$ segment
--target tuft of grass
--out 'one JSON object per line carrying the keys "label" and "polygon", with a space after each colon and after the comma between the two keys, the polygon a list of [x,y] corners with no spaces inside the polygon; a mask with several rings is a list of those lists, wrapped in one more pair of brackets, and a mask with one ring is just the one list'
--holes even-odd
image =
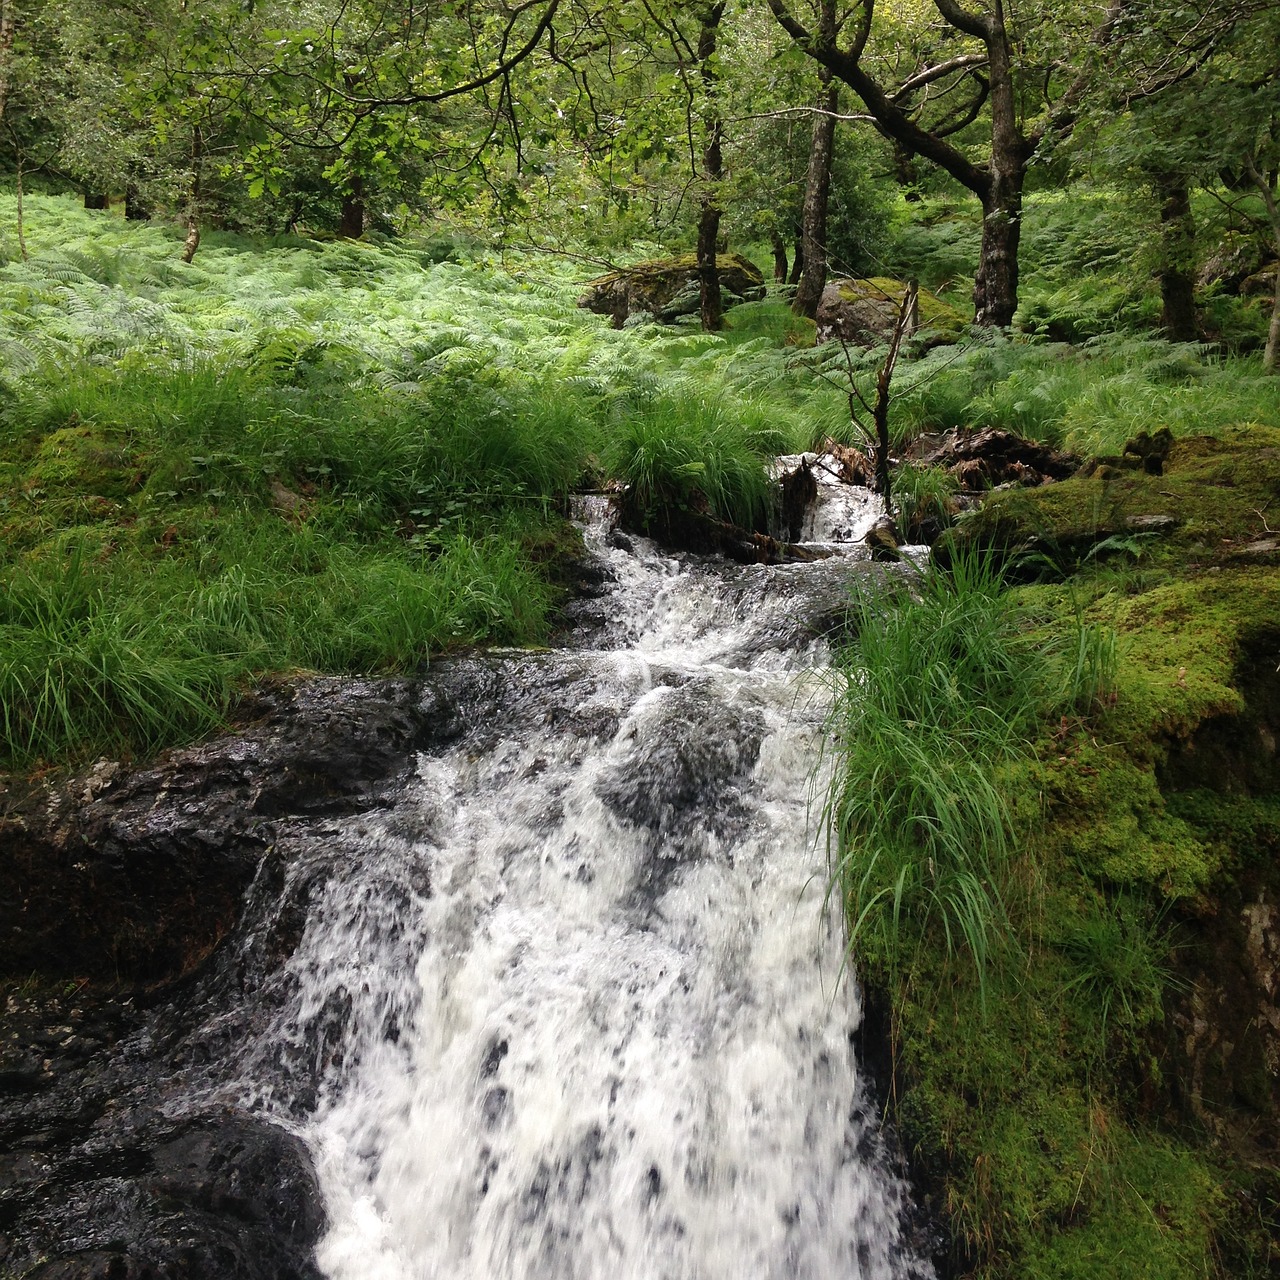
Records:
{"label": "tuft of grass", "polygon": [[959,482],[943,468],[908,465],[899,468],[894,476],[892,494],[900,526],[908,534],[908,541],[931,541],[931,538],[915,536],[917,532],[926,530],[935,534],[950,524],[955,513],[954,498],[959,489]]}
{"label": "tuft of grass", "polygon": [[913,595],[888,603],[864,592],[854,599],[853,614],[856,638],[837,668],[839,684],[833,722],[838,765],[826,811],[834,864],[833,879],[849,919],[849,947],[871,970],[892,971],[927,937],[939,937],[948,956],[965,951],[983,988],[989,958],[1004,940],[1002,884],[1015,841],[1015,814],[1000,779],[1005,765],[1023,753],[1044,697],[1039,665],[1021,635],[1000,574],[991,561],[976,556],[959,558],[949,571],[930,570]]}
{"label": "tuft of grass", "polygon": [[1059,944],[1075,970],[1067,985],[1077,991],[1096,1020],[1101,1041],[1114,1031],[1130,1037],[1163,1017],[1163,997],[1172,980],[1172,971],[1164,961],[1170,949],[1161,935],[1159,914],[1146,913],[1132,896],[1120,895],[1081,916],[1064,930]]}
{"label": "tuft of grass", "polygon": [[696,393],[668,394],[632,398],[618,406],[619,421],[610,434],[603,453],[606,470],[628,486],[627,500],[645,525],[662,523],[673,510],[705,510],[719,518],[749,528],[764,522],[772,492],[764,464],[787,443],[767,420],[739,406],[735,412]]}

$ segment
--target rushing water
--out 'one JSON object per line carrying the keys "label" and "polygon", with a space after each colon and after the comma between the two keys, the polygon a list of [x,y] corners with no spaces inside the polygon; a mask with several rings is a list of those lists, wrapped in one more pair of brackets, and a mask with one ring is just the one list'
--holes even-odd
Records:
{"label": "rushing water", "polygon": [[664,556],[648,542],[612,536],[598,507],[588,511],[587,538],[613,574],[605,623],[586,649],[474,659],[441,670],[463,712],[460,732],[420,756],[410,788],[380,811],[334,822],[327,855],[338,867],[320,880],[291,969],[296,994],[266,1038],[312,1063],[303,1107],[289,1072],[256,1101],[303,1133],[314,1154],[330,1220],[319,1263],[334,1280],[711,1280],[926,1276],[900,1241],[903,1190],[883,1154],[877,1120],[853,1052],[857,996],[843,969],[839,925],[824,908],[824,856],[816,833],[815,790],[827,691],[819,673],[825,651],[804,620],[836,605],[859,567],[851,559],[777,568],[717,566]]}

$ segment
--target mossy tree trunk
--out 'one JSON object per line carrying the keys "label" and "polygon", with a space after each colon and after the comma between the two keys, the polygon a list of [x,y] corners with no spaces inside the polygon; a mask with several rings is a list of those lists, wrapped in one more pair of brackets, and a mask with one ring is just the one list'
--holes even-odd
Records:
{"label": "mossy tree trunk", "polygon": [[715,63],[720,24],[726,7],[725,0],[719,0],[701,12],[697,50],[698,69],[705,98],[704,113],[704,147],[702,161],[704,189],[698,226],[697,247],[701,324],[704,331],[713,332],[722,328],[722,307],[717,259],[717,245],[722,212],[719,189],[723,175],[722,139],[723,124],[716,98],[717,73]]}
{"label": "mossy tree trunk", "polygon": [[[802,216],[802,234],[804,269],[792,306],[796,314],[811,318],[815,317],[827,274],[827,222],[839,89],[829,68],[821,67],[819,73],[823,86],[818,99],[818,111],[814,119]],[[834,4],[823,0],[823,22],[834,24]]]}

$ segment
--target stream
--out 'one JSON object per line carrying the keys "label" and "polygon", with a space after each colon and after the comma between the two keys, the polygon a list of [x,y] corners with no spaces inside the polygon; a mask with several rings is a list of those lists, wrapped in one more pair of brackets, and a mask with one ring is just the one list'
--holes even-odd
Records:
{"label": "stream", "polygon": [[[260,1209],[238,1182],[243,1230],[223,1249],[222,1275],[266,1275],[262,1239],[279,1241],[283,1220],[316,1262],[272,1265],[271,1275],[356,1280],[913,1280],[934,1274],[909,1245],[909,1200],[855,1052],[859,994],[843,962],[840,919],[827,904],[821,823],[827,644],[821,632],[842,614],[852,576],[873,570],[857,542],[877,513],[866,491],[819,486],[830,509],[807,522],[808,535],[849,554],[771,568],[671,555],[612,529],[606,502],[587,498],[578,513],[603,583],[568,647],[543,653],[501,652],[443,662],[398,689],[413,746],[360,805],[328,801],[262,828],[270,838],[238,926],[181,1001],[143,1016],[111,1054],[101,1115],[132,1106],[155,1151],[134,1163],[171,1172],[165,1194],[208,1212],[234,1199],[193,1168],[191,1128],[216,1145],[230,1117],[302,1146],[253,1158],[280,1171],[280,1203]],[[112,1226],[126,1183],[101,1156],[91,1186],[14,1210],[84,1257],[105,1258],[132,1232],[138,1257],[177,1228]],[[288,779],[268,805],[256,791],[249,807],[288,814]],[[342,697],[386,698],[375,682],[347,682]],[[260,749],[233,743],[218,758],[220,771]],[[322,1204],[324,1216],[300,1225],[308,1198]],[[152,1275],[103,1264],[102,1276]],[[84,1172],[83,1140],[67,1163]],[[330,706],[334,681],[311,696]]]}
{"label": "stream", "polygon": [[[332,1280],[437,1280],[806,1277],[890,1277],[920,1273],[898,1244],[903,1191],[882,1159],[877,1122],[850,1044],[858,999],[843,970],[839,924],[825,908],[824,858],[815,841],[822,780],[815,771],[828,692],[819,672],[826,648],[797,625],[800,597],[839,591],[850,568],[836,559],[776,568],[709,566],[666,557],[645,540],[610,536],[605,507],[585,511],[588,545],[612,571],[608,624],[586,652],[513,658],[494,667],[462,741],[419,758],[414,778],[394,808],[333,837],[360,850],[327,885],[292,961],[300,998],[269,1032],[270,1045],[314,1043],[317,1025],[341,1010],[341,1032],[301,1131],[314,1154],[330,1221],[318,1258]],[[288,1086],[263,1091],[263,1105],[289,1113]]]}

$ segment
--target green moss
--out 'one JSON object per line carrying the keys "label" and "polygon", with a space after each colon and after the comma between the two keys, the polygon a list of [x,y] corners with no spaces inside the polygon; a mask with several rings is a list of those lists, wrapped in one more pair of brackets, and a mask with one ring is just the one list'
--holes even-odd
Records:
{"label": "green moss", "polygon": [[[984,1003],[962,967],[917,935],[915,953],[877,971],[907,973],[896,989],[899,1121],[919,1156],[944,1170],[945,1203],[974,1274],[994,1278],[1140,1276],[1166,1280],[1217,1275],[1226,1240],[1239,1238],[1236,1274],[1261,1264],[1264,1231],[1237,1225],[1240,1202],[1207,1142],[1161,1130],[1156,1119],[1176,1112],[1169,1095],[1175,1035],[1157,1029],[1177,991],[1173,917],[1208,911],[1235,872],[1270,867],[1280,850],[1280,798],[1248,792],[1261,774],[1228,791],[1229,760],[1199,789],[1177,790],[1208,765],[1206,733],[1225,740],[1272,722],[1268,691],[1280,618],[1280,572],[1241,554],[1268,502],[1275,431],[1248,430],[1221,440],[1183,441],[1164,478],[1132,473],[992,496],[986,507],[989,531],[1001,519],[1024,542],[1033,524],[1060,545],[1141,513],[1172,514],[1182,521],[1159,552],[1140,546],[1149,567],[1101,564],[1095,556],[1071,580],[1021,585],[1013,593],[1049,689],[1064,688],[1081,634],[1114,630],[1115,671],[1086,703],[1068,703],[1044,722],[1030,756],[1006,765],[1001,783],[1022,817],[1021,852],[1002,887],[1011,937]],[[1241,1050],[1222,1094],[1269,1111],[1273,1080]],[[1181,535],[1193,519],[1222,532],[1210,553],[1193,552]]]}
{"label": "green moss", "polygon": [[54,431],[43,440],[23,479],[23,487],[29,492],[58,496],[87,494],[105,498],[123,498],[137,491],[144,480],[139,458],[124,445],[91,425],[75,425]]}
{"label": "green moss", "polygon": [[1087,738],[1072,744],[1067,754],[1040,765],[1048,823],[1042,837],[1046,849],[1073,863],[1087,877],[1104,879],[1119,885],[1152,885],[1169,897],[1187,896],[1203,886],[1216,868],[1215,856],[1184,821],[1168,813],[1151,762],[1132,760],[1120,747],[1097,747]]}
{"label": "green moss", "polygon": [[[950,339],[957,339],[967,331],[969,321],[966,315],[928,290],[921,287],[918,296],[918,303],[921,328]],[[901,307],[905,292],[905,285],[900,281],[886,277],[871,277],[862,279],[847,279],[839,282],[839,291],[844,300],[852,302],[865,301],[890,303],[895,309]]]}
{"label": "green moss", "polygon": [[1109,1124],[1095,1132],[1068,1229],[1052,1232],[1028,1249],[1018,1275],[1039,1280],[1186,1280],[1219,1274],[1214,1263],[1216,1230],[1225,1216],[1227,1200],[1211,1165],[1196,1153],[1159,1135]]}
{"label": "green moss", "polygon": [[1271,868],[1280,860],[1280,796],[1270,795],[1259,797],[1225,795],[1219,790],[1195,789],[1170,795],[1168,802],[1169,810],[1199,835],[1220,865],[1231,870],[1254,867]]}
{"label": "green moss", "polygon": [[[668,257],[642,260],[631,265],[608,273],[590,282],[592,287],[625,278],[643,278],[684,277],[698,269],[697,253],[691,252]],[[758,266],[742,254],[716,254],[717,270],[725,273],[735,270],[741,271],[756,284],[764,284],[764,278]]]}
{"label": "green moss", "polygon": [[1192,437],[1176,441],[1161,476],[1104,465],[1093,474],[1038,488],[995,493],[949,535],[949,544],[986,546],[1007,554],[1029,551],[1045,553],[1062,566],[1073,567],[1086,555],[1137,555],[1203,564],[1280,563],[1280,554],[1258,549],[1257,543],[1266,539],[1267,511],[1280,491],[1280,428],[1248,424],[1227,429],[1218,437]]}

